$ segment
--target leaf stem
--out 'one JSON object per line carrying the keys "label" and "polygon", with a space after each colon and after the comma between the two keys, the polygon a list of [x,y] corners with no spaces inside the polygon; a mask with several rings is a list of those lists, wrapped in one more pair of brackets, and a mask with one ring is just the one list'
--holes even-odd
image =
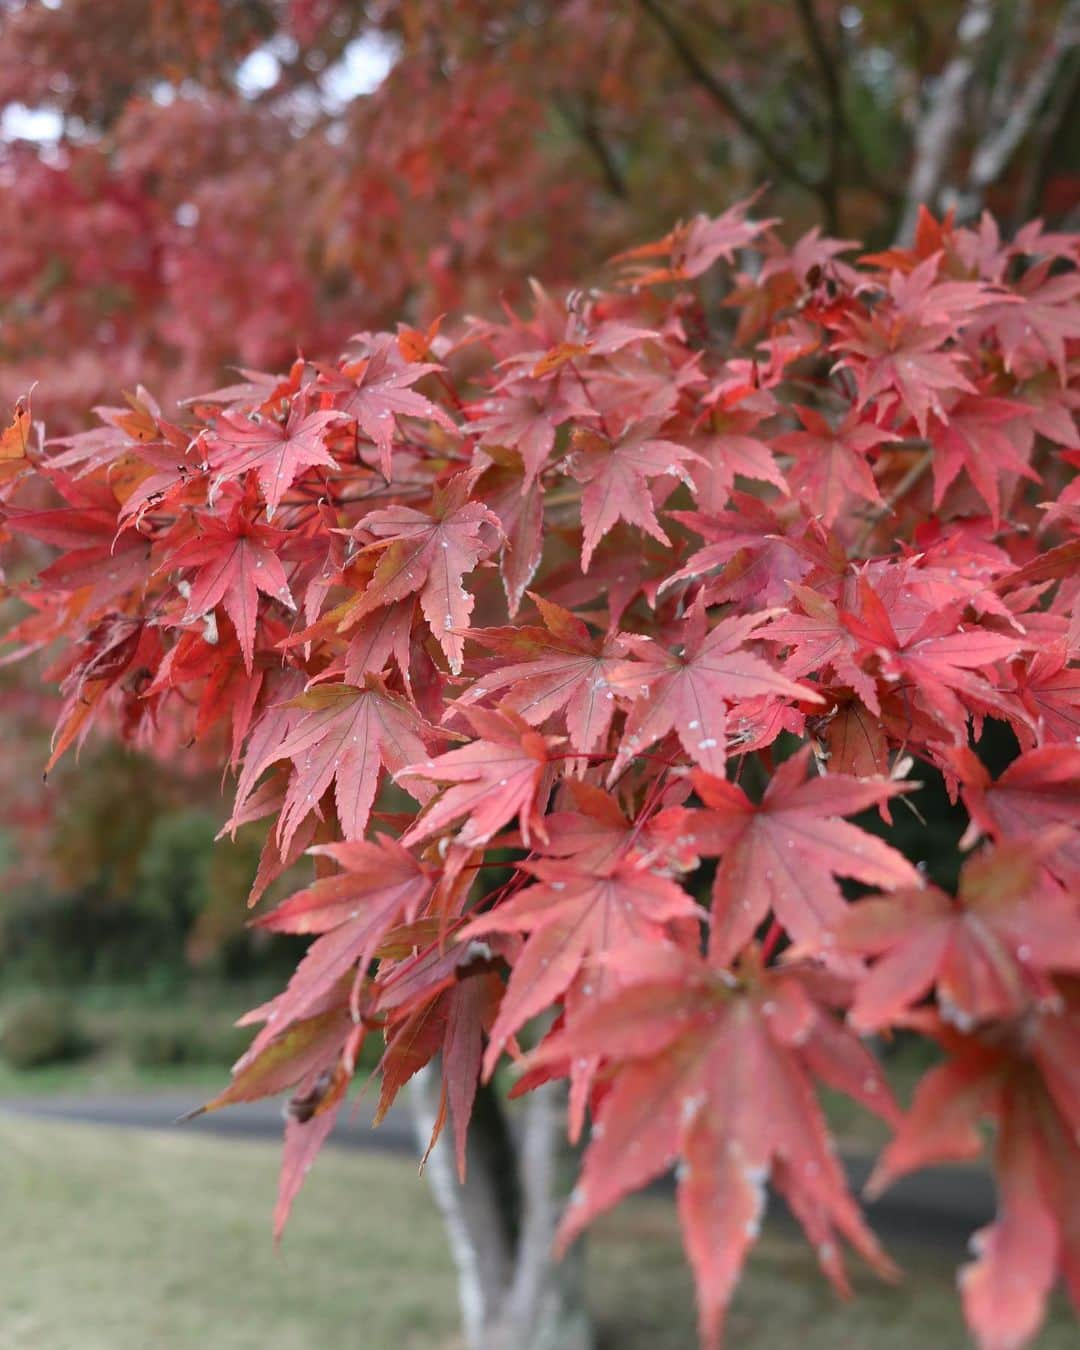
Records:
{"label": "leaf stem", "polygon": [[918,483],[930,467],[933,459],[933,448],[928,446],[922,453],[909,467],[895,487],[885,500],[882,506],[875,509],[869,516],[855,544],[856,553],[862,553],[880,520],[892,513],[895,507],[912,487]]}
{"label": "leaf stem", "polygon": [[762,963],[766,965],[773,955],[780,940],[784,935],[784,929],[777,919],[773,918],[762,946],[761,955]]}

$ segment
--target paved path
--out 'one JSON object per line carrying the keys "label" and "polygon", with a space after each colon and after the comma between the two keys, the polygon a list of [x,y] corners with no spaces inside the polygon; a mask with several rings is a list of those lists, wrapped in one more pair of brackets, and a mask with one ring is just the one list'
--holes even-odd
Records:
{"label": "paved path", "polygon": [[[282,1102],[275,1100],[242,1103],[177,1124],[179,1118],[202,1103],[206,1095],[195,1090],[121,1095],[73,1094],[0,1098],[0,1110],[24,1116],[158,1130],[177,1130],[247,1139],[281,1139],[283,1127]],[[377,1130],[371,1127],[375,1098],[363,1099],[358,1110],[342,1110],[331,1141],[344,1147],[411,1152],[415,1144],[408,1110],[404,1107],[394,1107]]]}
{"label": "paved path", "polygon": [[[198,1093],[194,1091],[115,1096],[77,1095],[0,1098],[0,1111],[30,1118],[88,1122],[116,1127],[182,1131],[244,1139],[280,1139],[282,1130],[281,1104],[275,1101],[244,1103],[177,1125],[177,1118],[200,1103]],[[904,1179],[867,1209],[872,1224],[884,1239],[935,1247],[954,1255],[964,1248],[972,1231],[990,1220],[995,1210],[991,1177],[981,1168],[952,1166],[935,1169]],[[378,1129],[370,1128],[374,1102],[363,1099],[359,1111],[342,1111],[330,1143],[347,1148],[414,1153],[414,1140],[408,1108],[401,1106],[392,1109]],[[843,1159],[852,1186],[857,1192],[868,1177],[872,1159],[848,1154]],[[659,1191],[670,1191],[669,1179],[657,1184]]]}

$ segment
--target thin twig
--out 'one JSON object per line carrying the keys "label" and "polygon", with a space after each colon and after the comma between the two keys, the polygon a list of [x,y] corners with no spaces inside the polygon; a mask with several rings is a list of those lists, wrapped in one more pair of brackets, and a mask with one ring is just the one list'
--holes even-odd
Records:
{"label": "thin twig", "polygon": [[920,481],[930,467],[933,460],[933,448],[928,446],[907,470],[882,504],[870,514],[855,544],[855,551],[861,554],[869,540],[877,524],[886,516],[892,513],[895,507],[912,487]]}
{"label": "thin twig", "polygon": [[575,116],[568,101],[555,97],[554,105],[568,127],[589,151],[595,160],[610,192],[619,199],[624,201],[629,199],[628,186],[609,146],[602,135],[597,118],[594,98],[590,95],[585,99],[580,118]]}
{"label": "thin twig", "polygon": [[808,45],[819,70],[828,108],[827,141],[827,167],[823,200],[826,210],[826,226],[830,233],[839,234],[837,190],[840,177],[844,139],[852,140],[847,125],[842,88],[837,61],[834,54],[830,51],[820,24],[813,0],[795,0]]}
{"label": "thin twig", "polygon": [[773,918],[763,943],[761,951],[761,959],[763,964],[767,964],[771,958],[784,934],[784,928],[777,919]]}
{"label": "thin twig", "polygon": [[808,176],[785,152],[742,104],[733,92],[705,65],[684,34],[657,0],[637,0],[665,35],[671,48],[689,74],[712,98],[785,177],[805,190],[819,196],[822,192],[822,183]]}
{"label": "thin twig", "polygon": [[1066,61],[1063,73],[1028,141],[1025,165],[1017,191],[1013,216],[1017,226],[1037,213],[1042,193],[1049,174],[1058,135],[1075,103],[1080,84],[1080,52],[1074,51],[1072,58]]}
{"label": "thin twig", "polygon": [[1003,123],[1016,99],[1018,72],[1022,59],[1030,22],[1030,0],[1012,0],[1008,7],[1007,26],[1003,24],[997,44],[1000,54],[997,73],[992,89],[988,91],[983,125],[989,128]]}
{"label": "thin twig", "polygon": [[[828,139],[828,182],[834,199],[833,214],[838,214],[838,204],[835,200],[841,179],[845,149],[858,176],[867,187],[886,200],[894,202],[900,197],[897,189],[879,177],[868,162],[858,135],[858,130],[848,115],[843,88],[843,60],[841,54],[829,47],[814,0],[795,0],[808,45],[819,70],[829,112]],[[836,220],[828,227],[834,232],[839,232],[840,222]]]}

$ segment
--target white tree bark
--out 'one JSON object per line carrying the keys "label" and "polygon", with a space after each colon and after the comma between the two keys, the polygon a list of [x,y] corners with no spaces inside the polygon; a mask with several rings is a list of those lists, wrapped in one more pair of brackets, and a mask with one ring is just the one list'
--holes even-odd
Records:
{"label": "white tree bark", "polygon": [[524,1116],[518,1142],[518,1169],[523,1203],[513,1279],[488,1344],[492,1350],[593,1350],[593,1333],[584,1298],[584,1247],[579,1243],[560,1263],[551,1259],[554,1236],[573,1181],[575,1164],[565,1140],[565,1085],[551,1081],[535,1089],[523,1102]]}
{"label": "white tree bark", "polygon": [[969,0],[957,28],[956,51],[937,80],[927,106],[916,123],[914,157],[896,242],[907,245],[913,237],[920,205],[935,207],[952,148],[963,121],[964,97],[973,77],[983,42],[992,25],[996,7],[992,0]]}
{"label": "white tree bark", "polygon": [[[1080,47],[1080,0],[1063,0],[1058,21],[1047,46],[1021,85],[1014,80],[1015,55],[1008,57],[988,104],[984,128],[974,150],[965,179],[953,185],[952,201],[966,217],[977,213],[986,189],[1000,179],[1046,108],[1069,57]],[[896,243],[910,244],[921,204],[936,210],[944,193],[951,152],[966,119],[969,92],[985,41],[1002,7],[993,0],[969,0],[957,29],[955,52],[937,80],[915,127],[913,161]],[[1007,37],[1018,47],[1022,36],[1014,31]]]}
{"label": "white tree bark", "polygon": [[1012,97],[1005,103],[1006,113],[1002,120],[982,138],[973,156],[969,173],[969,191],[975,198],[981,198],[982,192],[1002,175],[1016,151],[1031,130],[1050,95],[1060,72],[1070,54],[1080,46],[1080,0],[1068,0],[1063,9],[1059,22],[1047,48],[1020,91],[1012,91]]}
{"label": "white tree bark", "polygon": [[[494,1095],[479,1098],[468,1145],[466,1182],[459,1183],[450,1134],[445,1131],[428,1156],[425,1172],[445,1224],[457,1274],[464,1337],[469,1350],[594,1350],[593,1332],[585,1303],[583,1251],[579,1244],[560,1264],[553,1259],[552,1241],[572,1180],[573,1167],[565,1140],[565,1116],[561,1084],[545,1084],[524,1099],[516,1138],[510,1133]],[[441,1088],[438,1064],[430,1064],[410,1084],[415,1128],[421,1150],[426,1149],[438,1114]]]}

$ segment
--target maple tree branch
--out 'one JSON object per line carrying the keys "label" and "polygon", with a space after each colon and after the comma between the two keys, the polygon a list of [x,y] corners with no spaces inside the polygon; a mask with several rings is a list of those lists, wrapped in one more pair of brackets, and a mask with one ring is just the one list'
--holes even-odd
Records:
{"label": "maple tree branch", "polygon": [[1053,92],[1030,137],[1013,218],[1017,223],[1036,213],[1041,193],[1044,187],[1058,134],[1075,102],[1077,92],[1080,88],[1080,58],[1075,50],[1071,58],[1064,63],[1063,75]]}
{"label": "maple tree branch", "polygon": [[775,166],[791,181],[808,192],[821,197],[823,192],[823,183],[807,175],[750,113],[731,90],[704,64],[682,31],[657,0],[637,0],[664,34],[670,47],[692,79],[703,89]]}
{"label": "maple tree branch", "polygon": [[916,63],[922,67],[928,61],[933,42],[933,32],[923,8],[923,0],[908,0],[905,17],[911,26],[912,39],[916,54]]}
{"label": "maple tree branch", "polygon": [[904,206],[896,233],[896,242],[902,246],[912,240],[920,206],[934,207],[941,186],[949,156],[963,120],[965,94],[973,78],[984,40],[992,27],[994,8],[992,0],[969,0],[957,28],[957,49],[938,78],[928,105],[916,124],[914,142],[914,157],[906,192]]}
{"label": "maple tree branch", "polygon": [[1010,111],[1002,124],[980,141],[973,155],[969,172],[969,189],[977,200],[985,189],[1002,175],[1016,151],[1033,128],[1068,58],[1080,45],[1080,0],[1068,0],[1045,51],[1020,93],[1010,101]]}
{"label": "maple tree branch", "polygon": [[882,505],[871,512],[855,544],[856,553],[861,553],[868,542],[877,524],[886,516],[892,513],[895,507],[912,487],[919,482],[931,466],[933,459],[933,447],[927,446],[919,457],[912,463],[894,488],[885,499]]}
{"label": "maple tree branch", "polygon": [[[584,1297],[582,1244],[578,1241],[560,1264],[552,1256],[553,1236],[576,1172],[576,1157],[564,1140],[565,1084],[549,1081],[530,1092],[523,1108],[522,1129],[512,1133],[506,1110],[491,1085],[479,1086],[467,1140],[467,1169],[464,1182],[458,1179],[449,1130],[444,1128],[428,1153],[424,1171],[446,1226],[457,1273],[465,1341],[471,1350],[527,1350],[556,1345],[562,1350],[593,1350],[592,1328]],[[409,1084],[417,1144],[424,1152],[444,1105],[438,1056],[415,1074]]]}
{"label": "maple tree branch", "polygon": [[814,0],[795,0],[795,2],[809,47],[819,67],[830,103],[835,108],[840,108],[842,101],[842,88],[833,53],[829,49],[814,2]]}
{"label": "maple tree branch", "polygon": [[1016,97],[1018,63],[1023,54],[1024,43],[1030,18],[1030,0],[1011,0],[997,44],[1001,53],[996,78],[986,97],[986,107],[979,125],[989,128],[1004,121]]}
{"label": "maple tree branch", "polygon": [[837,62],[826,41],[813,0],[795,0],[808,46],[819,70],[828,108],[828,118],[826,135],[828,167],[825,179],[827,187],[827,227],[831,233],[839,233],[837,194],[845,134],[856,150],[844,109],[843,91]]}
{"label": "maple tree branch", "polygon": [[611,151],[600,130],[596,115],[595,102],[591,97],[586,99],[580,119],[575,116],[568,102],[555,96],[554,105],[571,131],[592,155],[599,167],[607,187],[612,195],[623,201],[628,200],[630,195],[626,181]]}
{"label": "maple tree branch", "polygon": [[[860,178],[878,195],[889,200],[895,200],[899,194],[893,186],[879,178],[867,161],[854,124],[849,117],[845,103],[842,73],[843,68],[841,56],[829,46],[814,0],[795,0],[808,46],[819,70],[829,112],[827,133],[829,167],[826,182],[833,197],[832,208],[834,217],[838,217],[838,203],[835,199],[839,187],[845,147]],[[829,228],[834,232],[839,232],[839,219],[834,219]]]}

